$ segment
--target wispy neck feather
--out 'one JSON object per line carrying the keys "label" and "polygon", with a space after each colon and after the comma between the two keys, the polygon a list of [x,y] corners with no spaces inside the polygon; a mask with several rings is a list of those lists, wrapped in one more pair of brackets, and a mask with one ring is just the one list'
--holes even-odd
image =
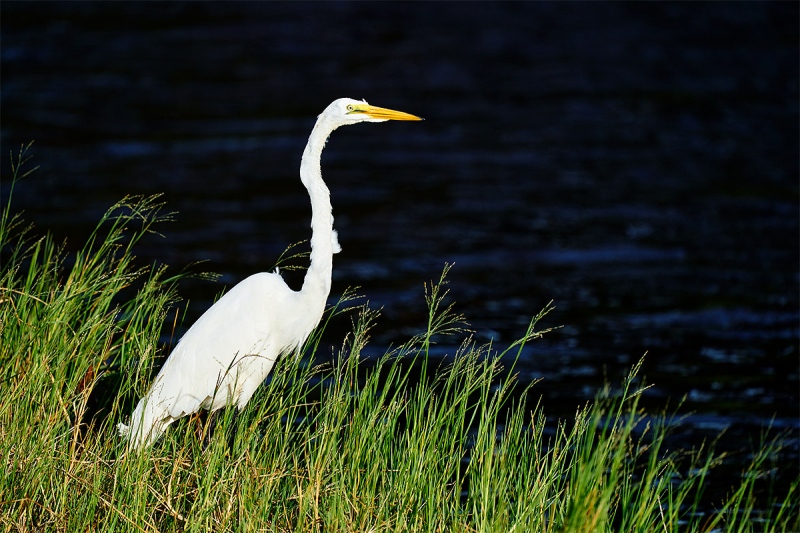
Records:
{"label": "wispy neck feather", "polygon": [[301,179],[309,193],[312,210],[311,228],[312,228],[310,264],[300,293],[315,304],[319,304],[321,314],[331,287],[332,255],[340,250],[333,227],[332,206],[330,200],[330,191],[322,179],[320,164],[321,154],[328,137],[337,126],[326,120],[324,114],[319,117],[313,129],[301,159],[300,172]]}

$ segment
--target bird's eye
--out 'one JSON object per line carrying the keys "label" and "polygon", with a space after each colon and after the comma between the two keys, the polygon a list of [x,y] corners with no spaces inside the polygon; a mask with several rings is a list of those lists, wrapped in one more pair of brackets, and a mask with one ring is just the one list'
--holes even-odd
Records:
{"label": "bird's eye", "polygon": [[352,112],[354,110],[354,106],[350,104],[349,106],[348,104],[346,108],[348,112]]}

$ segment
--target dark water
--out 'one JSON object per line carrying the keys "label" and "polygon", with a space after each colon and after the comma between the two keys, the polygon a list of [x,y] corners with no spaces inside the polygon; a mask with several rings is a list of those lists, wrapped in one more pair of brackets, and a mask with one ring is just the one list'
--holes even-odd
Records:
{"label": "dark water", "polygon": [[[308,238],[309,206],[296,169],[314,118],[333,98],[347,96],[425,116],[426,122],[362,125],[335,132],[323,157],[323,173],[330,187],[343,252],[335,258],[333,296],[355,285],[383,315],[372,341],[376,353],[424,327],[423,282],[438,277],[445,262],[454,262],[449,287],[457,309],[466,314],[479,340],[503,346],[524,333],[529,318],[552,299],[558,307],[541,326],[566,326],[530,346],[519,366],[523,380],[545,378],[537,387],[548,414],[568,417],[608,379],[615,381],[647,350],[644,372],[654,386],[644,400],[655,407],[687,396],[682,411],[696,411],[682,431],[693,442],[729,426],[729,446],[745,448],[767,422],[790,432],[789,470],[797,471],[800,256],[798,161],[798,3],[612,4],[131,3],[2,3],[2,155],[33,139],[38,172],[15,189],[15,206],[77,247],[106,208],[125,194],[161,192],[178,217],[140,250],[140,256],[179,268],[200,259],[229,286],[252,272],[269,268],[287,244]],[[222,285],[199,281],[183,285],[194,318],[207,306]],[[328,341],[337,345],[350,325],[346,318],[329,330]],[[8,163],[3,163],[2,193],[8,194]],[[299,288],[300,276],[288,275],[289,284]]]}

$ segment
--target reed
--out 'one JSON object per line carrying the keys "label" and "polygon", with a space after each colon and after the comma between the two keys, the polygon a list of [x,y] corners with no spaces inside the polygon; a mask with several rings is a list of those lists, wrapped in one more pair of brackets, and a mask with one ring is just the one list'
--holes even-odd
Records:
{"label": "reed", "polygon": [[[427,329],[377,359],[363,355],[379,313],[345,298],[327,316],[349,313],[354,325],[333,361],[318,361],[318,347],[326,321],[309,341],[301,358],[286,357],[241,414],[228,407],[212,417],[189,417],[176,423],[155,446],[140,453],[126,452],[114,425],[130,414],[132,402],[146,391],[156,360],[164,355],[159,337],[178,301],[177,281],[163,266],[139,265],[133,253],[137,243],[167,217],[157,197],[129,197],[110,208],[79,253],[69,257],[49,236],[35,237],[7,201],[0,222],[0,384],[0,528],[9,531],[464,531],[469,532],[522,531],[798,531],[798,479],[764,503],[756,500],[756,486],[768,478],[782,441],[762,439],[741,481],[713,511],[699,508],[703,489],[723,457],[708,444],[694,450],[666,451],[665,437],[675,422],[667,414],[647,415],[637,403],[643,392],[636,365],[621,385],[600,390],[596,399],[548,432],[543,409],[525,402],[532,385],[518,384],[513,371],[516,351],[542,334],[535,326],[548,309],[539,313],[519,340],[503,352],[476,343],[460,328],[461,318],[444,302],[447,266],[440,279],[425,288],[429,312]],[[429,347],[447,335],[464,337],[459,348],[443,360],[430,358]],[[12,170],[20,178],[26,152],[20,151]]]}

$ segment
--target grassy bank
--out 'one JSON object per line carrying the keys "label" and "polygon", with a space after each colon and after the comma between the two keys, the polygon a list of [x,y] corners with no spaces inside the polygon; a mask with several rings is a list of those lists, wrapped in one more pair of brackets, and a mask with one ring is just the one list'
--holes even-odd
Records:
{"label": "grassy bank", "polygon": [[[511,368],[517,348],[536,339],[538,315],[520,340],[503,353],[476,344],[458,328],[459,318],[442,302],[444,278],[427,286],[428,328],[375,361],[361,356],[378,313],[365,307],[349,308],[345,301],[328,314],[351,313],[354,325],[334,361],[316,363],[315,350],[324,327],[310,340],[302,359],[285,358],[241,414],[227,408],[217,416],[182,419],[151,449],[137,455],[125,452],[114,425],[129,416],[133,402],[147,390],[156,358],[163,353],[158,338],[177,301],[176,281],[164,268],[137,264],[133,249],[164,217],[157,198],[128,198],[109,209],[81,252],[68,258],[50,237],[35,237],[6,202],[0,221],[0,384],[0,530],[17,531],[583,531],[798,531],[797,478],[788,490],[764,499],[756,494],[768,483],[781,442],[761,442],[740,482],[711,513],[697,506],[720,458],[708,445],[692,450],[666,451],[664,443],[670,417],[641,412],[636,367],[622,384],[599,391],[597,400],[548,432],[543,411],[524,402],[526,387],[516,382]],[[445,334],[466,337],[444,365],[433,364],[426,355],[431,342]],[[24,154],[18,155],[13,171],[19,176]]]}

